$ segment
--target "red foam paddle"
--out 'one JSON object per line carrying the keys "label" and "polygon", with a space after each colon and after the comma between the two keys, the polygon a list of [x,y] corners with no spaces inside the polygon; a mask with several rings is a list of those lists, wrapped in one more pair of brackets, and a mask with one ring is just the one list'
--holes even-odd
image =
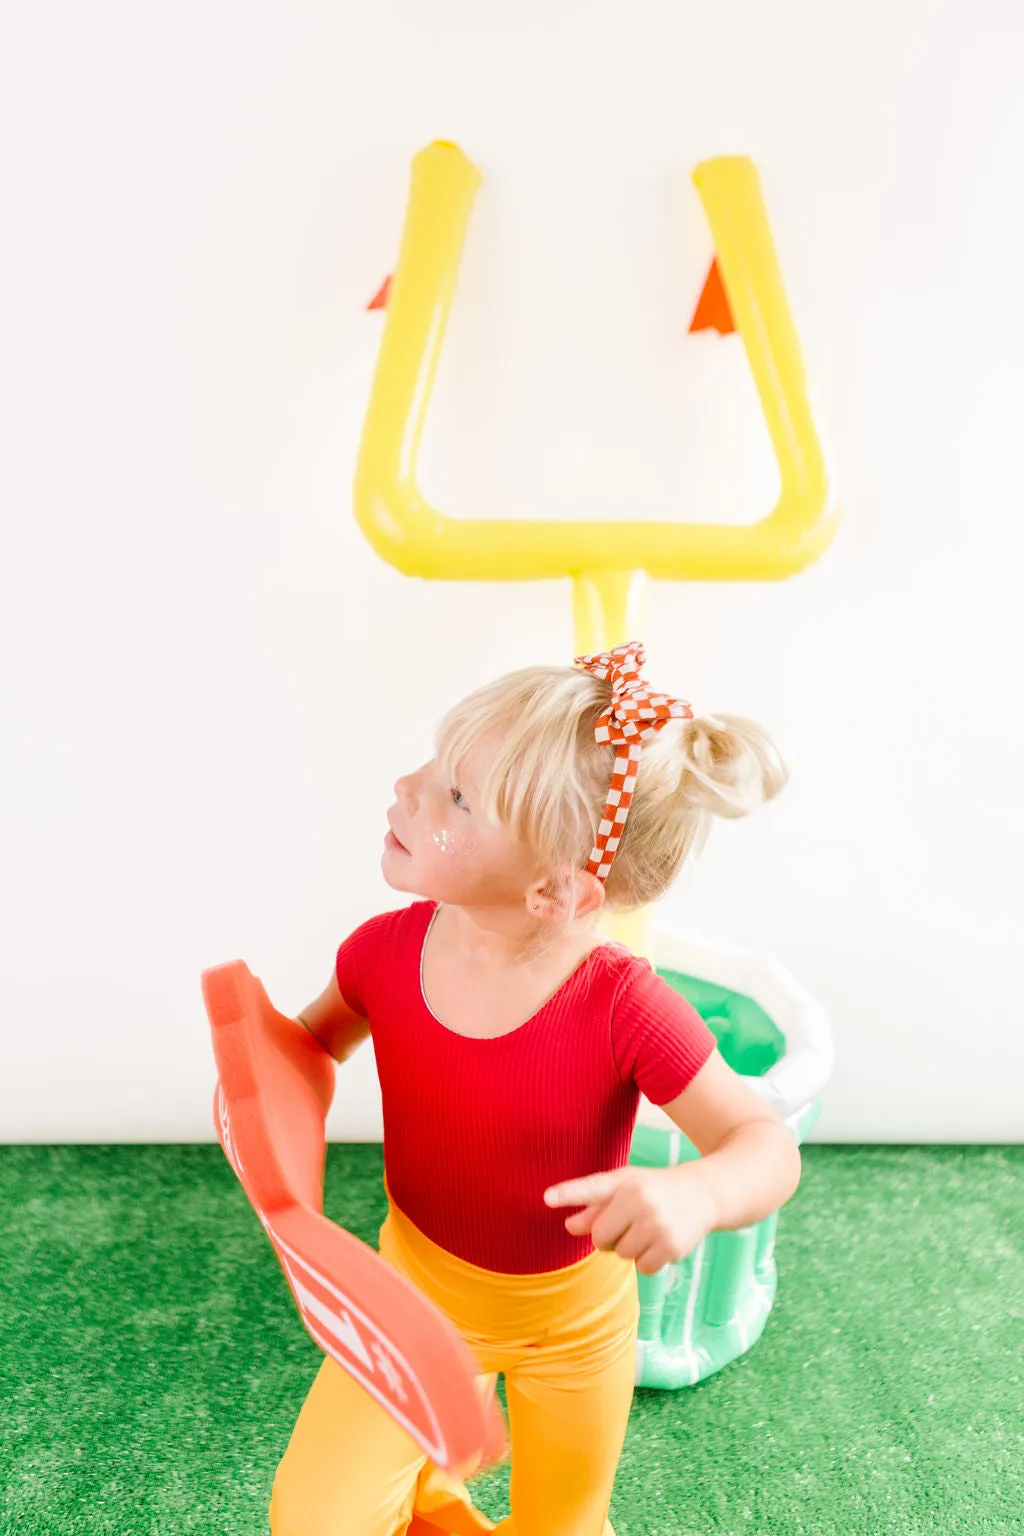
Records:
{"label": "red foam paddle", "polygon": [[317,1345],[362,1384],[437,1465],[463,1477],[505,1454],[505,1422],[494,1392],[482,1397],[477,1380],[481,1368],[455,1328],[434,1304],[374,1251],[322,1214],[322,1195],[326,1145],[324,1123],[334,1088],[334,1062],[310,1034],[274,1009],[259,981],[241,961],[206,970],[201,980],[219,1078],[215,1096],[215,1121],[220,1142],[276,1252],[305,1326]]}

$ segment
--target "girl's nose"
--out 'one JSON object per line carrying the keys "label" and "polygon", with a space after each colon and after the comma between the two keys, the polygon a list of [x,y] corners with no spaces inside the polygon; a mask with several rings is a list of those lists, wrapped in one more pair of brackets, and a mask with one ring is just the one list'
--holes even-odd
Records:
{"label": "girl's nose", "polygon": [[417,774],[406,774],[397,780],[394,787],[394,792],[397,800],[404,810],[411,813],[415,809],[417,790]]}

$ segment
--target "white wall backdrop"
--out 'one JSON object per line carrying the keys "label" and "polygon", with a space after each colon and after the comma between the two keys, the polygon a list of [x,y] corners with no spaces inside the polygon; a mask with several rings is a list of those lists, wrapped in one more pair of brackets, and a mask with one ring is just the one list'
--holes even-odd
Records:
{"label": "white wall backdrop", "polygon": [[[712,709],[748,711],[774,730],[794,770],[787,795],[753,822],[720,828],[700,868],[668,901],[678,924],[779,955],[831,1011],[839,1060],[818,1132],[820,1139],[997,1140],[1024,1136],[1019,974],[1024,842],[1020,685],[1024,99],[1024,14],[1007,0],[867,0],[852,9],[797,0],[704,7],[450,0],[370,4],[55,2],[5,5],[0,25],[0,468],[3,675],[0,1140],[207,1140],[213,1069],[197,978],[203,967],[241,955],[289,1012],[323,987],[340,937],[390,900],[377,866],[393,778],[426,755],[436,717],[461,693],[505,669],[573,654],[568,583],[440,586],[400,578],[364,545],[350,512],[352,470],[383,318],[364,307],[395,259],[412,153],[434,137],[455,138],[484,170],[423,461],[426,489],[452,514],[756,518],[774,499],[773,465],[738,339],[686,335],[712,250],[689,171],[708,154],[745,152],[757,159],[788,288],[843,489],[844,528],[822,564],[784,585],[657,586],[647,632],[651,677]],[[365,1048],[342,1075],[331,1127],[339,1139],[380,1134],[373,1054]]]}

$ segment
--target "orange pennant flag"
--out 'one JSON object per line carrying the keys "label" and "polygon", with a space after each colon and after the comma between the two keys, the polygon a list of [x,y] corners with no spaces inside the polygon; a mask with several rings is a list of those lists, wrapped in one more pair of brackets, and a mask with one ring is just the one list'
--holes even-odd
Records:
{"label": "orange pennant flag", "polygon": [[704,330],[715,328],[723,335],[734,333],[736,329],[717,261],[715,256],[689,328],[691,334]]}
{"label": "orange pennant flag", "polygon": [[367,311],[384,310],[387,306],[392,278],[390,274],[384,281],[380,288],[371,300],[367,306]]}

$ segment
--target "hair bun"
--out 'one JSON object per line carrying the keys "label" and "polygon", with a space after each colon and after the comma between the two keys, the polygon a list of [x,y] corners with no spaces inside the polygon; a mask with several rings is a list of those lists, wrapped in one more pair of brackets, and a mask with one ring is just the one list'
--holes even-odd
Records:
{"label": "hair bun", "polygon": [[679,783],[679,792],[693,808],[731,819],[742,818],[779,793],[787,781],[788,772],[776,749],[764,731],[752,721],[739,716],[704,716],[685,722],[681,735],[683,766]]}

